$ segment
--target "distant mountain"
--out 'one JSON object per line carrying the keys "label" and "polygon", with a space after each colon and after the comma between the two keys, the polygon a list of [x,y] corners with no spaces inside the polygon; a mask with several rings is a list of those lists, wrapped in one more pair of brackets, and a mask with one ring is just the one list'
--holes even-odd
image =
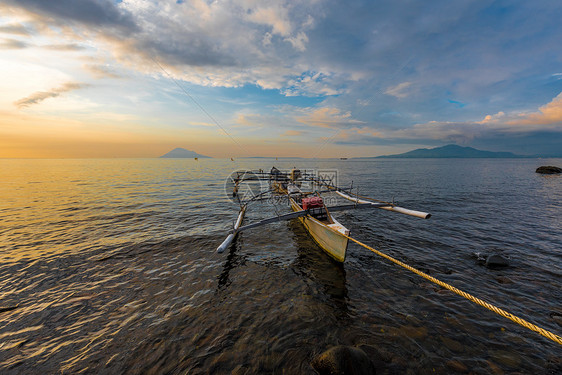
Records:
{"label": "distant mountain", "polygon": [[452,144],[431,149],[422,148],[400,154],[379,156],[375,158],[517,158],[532,157],[528,156],[517,155],[510,152],[500,152],[484,151],[469,147],[464,147]]}
{"label": "distant mountain", "polygon": [[196,153],[196,152],[192,151],[182,148],[177,148],[169,152],[164,155],[160,156],[160,158],[210,158],[210,157]]}

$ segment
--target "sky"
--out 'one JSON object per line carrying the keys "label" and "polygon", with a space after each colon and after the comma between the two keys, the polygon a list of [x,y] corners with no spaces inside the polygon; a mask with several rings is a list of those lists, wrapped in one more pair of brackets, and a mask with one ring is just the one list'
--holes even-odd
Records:
{"label": "sky", "polygon": [[559,0],[508,1],[420,0],[366,1],[308,0],[163,0],[0,0],[0,158],[157,157],[178,146],[218,158],[250,156],[349,157],[384,155],[451,144],[522,154],[562,155],[562,6]]}

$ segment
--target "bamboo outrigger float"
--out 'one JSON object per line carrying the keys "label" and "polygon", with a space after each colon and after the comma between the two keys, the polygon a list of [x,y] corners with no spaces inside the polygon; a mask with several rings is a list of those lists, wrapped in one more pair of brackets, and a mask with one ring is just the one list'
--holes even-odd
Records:
{"label": "bamboo outrigger float", "polygon": [[[389,202],[367,200],[351,193],[351,189],[344,189],[333,185],[312,174],[293,169],[289,173],[281,171],[273,167],[269,173],[261,171],[243,172],[236,175],[233,179],[232,196],[236,198],[240,204],[240,210],[232,231],[217,249],[219,253],[225,251],[233,242],[237,234],[243,231],[275,222],[296,219],[298,218],[315,242],[330,256],[338,262],[345,262],[346,253],[350,232],[347,228],[336,220],[330,213],[334,212],[355,209],[378,208],[426,219],[430,217],[428,213],[406,209]],[[263,199],[268,195],[274,195],[280,197],[286,197],[293,212],[273,217],[243,226],[242,225],[247,208],[250,203]],[[269,182],[269,189],[254,195],[245,200],[240,199],[240,186],[245,182],[257,182],[265,181]],[[330,206],[326,206],[320,194],[334,192],[344,199],[354,202],[353,204]],[[310,183],[313,188],[306,192],[301,189],[302,183]]]}

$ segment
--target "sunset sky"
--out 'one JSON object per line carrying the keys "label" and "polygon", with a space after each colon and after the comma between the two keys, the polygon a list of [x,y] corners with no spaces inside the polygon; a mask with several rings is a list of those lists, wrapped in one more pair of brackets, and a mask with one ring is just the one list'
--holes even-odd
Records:
{"label": "sunset sky", "polygon": [[221,1],[79,0],[0,0],[0,158],[25,157],[157,157],[179,146],[214,157],[267,156],[330,157],[375,156],[452,143],[494,151],[562,155],[562,6],[560,1],[445,1],[228,0]]}

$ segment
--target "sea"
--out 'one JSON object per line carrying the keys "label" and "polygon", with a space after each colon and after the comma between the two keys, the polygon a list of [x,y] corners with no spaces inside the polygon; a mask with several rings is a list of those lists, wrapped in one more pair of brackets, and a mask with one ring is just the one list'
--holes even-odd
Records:
{"label": "sea", "polygon": [[[378,209],[336,212],[333,216],[351,231],[351,236],[394,258],[557,335],[562,335],[562,176],[534,173],[540,165],[562,166],[562,159],[246,159],[0,159],[0,374],[316,374],[312,360],[325,351],[340,345],[360,348],[371,358],[378,374],[562,374],[562,346],[421,277],[352,242],[343,265],[332,260],[311,239],[298,220],[274,223],[241,233],[231,247],[221,255],[215,250],[232,228],[240,207],[232,198],[232,173],[236,171],[298,168],[331,173],[342,187],[353,187],[354,193],[396,203],[403,207],[432,213],[426,220]],[[291,211],[285,202],[267,199],[254,201],[246,213],[245,224]],[[487,267],[486,260],[492,255],[500,255],[509,265],[498,268]]]}

